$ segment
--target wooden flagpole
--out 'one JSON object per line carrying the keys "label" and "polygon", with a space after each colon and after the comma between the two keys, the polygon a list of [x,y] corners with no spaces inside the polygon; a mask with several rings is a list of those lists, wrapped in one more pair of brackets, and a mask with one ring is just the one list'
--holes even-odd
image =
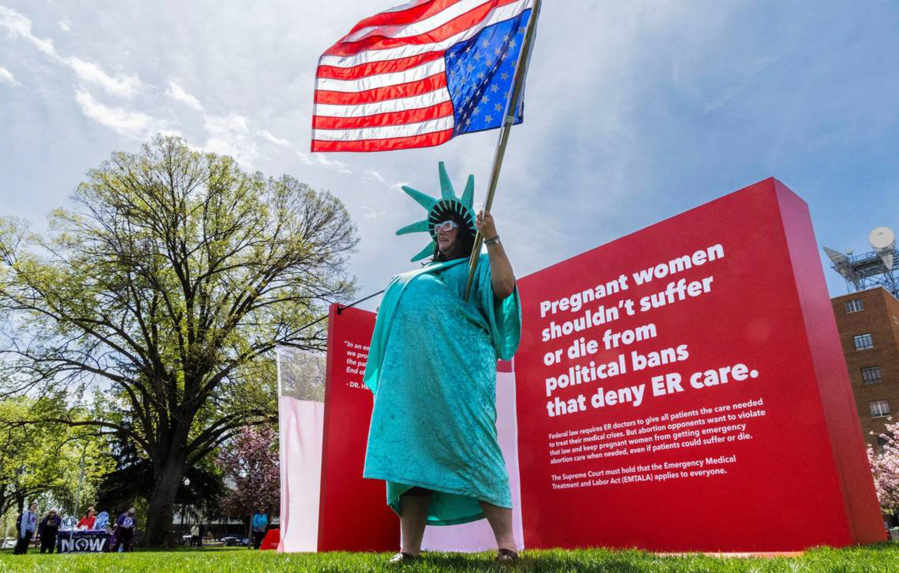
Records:
{"label": "wooden flagpole", "polygon": [[[522,47],[521,55],[516,64],[513,80],[513,88],[506,103],[503,122],[498,139],[486,201],[483,210],[490,211],[497,186],[506,148],[511,130],[515,120],[519,100],[530,59],[538,19],[542,0],[535,0]],[[464,297],[465,302],[469,301],[474,275],[478,265],[480,252],[483,240],[480,232],[476,232],[476,236],[469,263],[470,269]]]}

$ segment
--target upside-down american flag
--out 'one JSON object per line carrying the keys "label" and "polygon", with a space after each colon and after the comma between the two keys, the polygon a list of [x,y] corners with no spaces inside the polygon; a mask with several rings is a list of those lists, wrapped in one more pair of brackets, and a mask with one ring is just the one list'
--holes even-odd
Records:
{"label": "upside-down american flag", "polygon": [[[458,135],[500,127],[532,10],[533,0],[414,0],[365,19],[321,56],[317,70],[313,118],[312,151],[383,151],[440,145]],[[516,124],[522,121],[523,92],[516,113]]]}

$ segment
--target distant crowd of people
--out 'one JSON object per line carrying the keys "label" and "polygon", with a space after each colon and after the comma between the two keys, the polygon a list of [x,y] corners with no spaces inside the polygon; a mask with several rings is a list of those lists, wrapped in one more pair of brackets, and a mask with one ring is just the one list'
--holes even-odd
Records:
{"label": "distant crowd of people", "polygon": [[[16,520],[17,540],[13,553],[15,555],[24,555],[33,541],[40,544],[40,553],[53,553],[56,547],[58,535],[62,520],[56,508],[50,509],[44,517],[39,520],[38,504],[33,502],[20,515]],[[102,531],[112,536],[110,544],[112,551],[132,551],[136,524],[136,509],[132,507],[120,515],[114,524],[109,524],[105,519],[99,524],[95,509],[90,507],[74,528],[78,530]]]}
{"label": "distant crowd of people", "polygon": [[[40,553],[54,553],[62,520],[58,510],[54,508],[50,509],[42,519],[39,515],[37,503],[31,503],[16,519],[17,540],[13,555],[24,555],[32,544],[40,546]],[[107,513],[98,514],[92,506],[73,528],[77,531],[99,531],[111,535],[105,549],[115,552],[133,550],[136,521],[136,509],[132,507],[118,517],[114,523],[110,523]],[[268,514],[262,508],[257,508],[251,519],[251,529],[252,537],[249,543],[249,548],[259,550],[264,539],[270,522]],[[204,540],[213,535],[203,523],[196,522],[190,527],[189,546],[201,548]]]}
{"label": "distant crowd of people", "polygon": [[[262,508],[257,508],[250,522],[251,535],[249,539],[242,542],[247,543],[249,549],[259,550],[267,532],[270,521],[268,514]],[[212,532],[207,532],[205,525],[201,523],[195,523],[191,526],[188,544],[192,547],[202,547],[203,539],[212,539]],[[226,536],[221,539],[226,540],[231,538],[235,544],[241,543],[239,537]]]}

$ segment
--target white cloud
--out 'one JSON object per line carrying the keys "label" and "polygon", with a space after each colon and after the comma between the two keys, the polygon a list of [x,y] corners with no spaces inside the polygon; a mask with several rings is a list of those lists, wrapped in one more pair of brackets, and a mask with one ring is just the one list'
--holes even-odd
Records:
{"label": "white cloud", "polygon": [[236,114],[230,114],[225,116],[205,116],[205,128],[209,136],[203,147],[204,150],[233,157],[240,162],[250,167],[260,156],[254,135],[250,128],[249,119],[244,116]]}
{"label": "white cloud", "polygon": [[307,154],[299,151],[295,152],[304,164],[312,166],[323,166],[337,170],[338,173],[345,174],[353,174],[352,170],[349,169],[347,164],[338,160],[330,159],[321,153],[315,153]]}
{"label": "white cloud", "polygon": [[115,96],[129,98],[133,97],[139,90],[141,83],[139,79],[136,75],[129,75],[119,74],[114,77],[107,74],[97,65],[93,63],[87,62],[75,57],[65,59],[67,63],[81,80],[86,82],[95,84],[101,87],[108,93]]}
{"label": "white cloud", "polygon": [[309,155],[299,151],[295,151],[297,155],[304,164],[312,166],[317,164],[312,159]]}
{"label": "white cloud", "polygon": [[277,145],[291,149],[293,148],[289,141],[279,138],[274,135],[267,129],[263,129],[258,132],[260,136],[261,136],[268,141]]}
{"label": "white cloud", "polygon": [[6,83],[10,85],[17,86],[21,86],[21,84],[17,81],[12,73],[4,67],[0,67],[0,83]]}
{"label": "white cloud", "polygon": [[50,40],[45,40],[35,37],[31,32],[32,24],[31,20],[16,11],[0,5],[0,26],[7,28],[8,32],[11,37],[22,37],[29,41],[42,52],[57,60],[61,60]]}
{"label": "white cloud", "polygon": [[[833,180],[851,179],[852,159],[895,150],[890,140],[899,117],[883,93],[899,93],[899,50],[883,50],[896,36],[889,24],[899,11],[892,3],[873,3],[863,14],[839,3],[819,3],[814,26],[801,26],[809,17],[794,3],[636,2],[576,2],[577,10],[545,10],[531,68],[526,122],[513,130],[494,211],[507,242],[507,249],[520,276],[771,174],[780,175],[817,209],[816,228],[866,228],[862,215],[831,214]],[[123,133],[152,132],[156,117],[185,132],[194,144],[230,154],[269,173],[293,173],[316,188],[329,189],[348,203],[363,240],[351,263],[365,293],[408,266],[408,255],[422,247],[416,237],[395,238],[392,230],[421,218],[421,208],[398,189],[403,181],[434,196],[438,191],[436,161],[445,160],[458,193],[470,172],[476,176],[476,203],[484,200],[497,132],[467,135],[438,148],[375,154],[309,153],[316,57],[360,19],[384,9],[386,0],[335,0],[324,7],[310,2],[233,0],[225,11],[207,0],[184,6],[184,2],[107,2],[101,14],[90,2],[0,1],[28,17],[0,6],[0,60],[30,92],[0,83],[0,99],[10,117],[26,120],[29,130],[7,130],[9,184],[0,193],[8,211],[36,219],[44,205],[62,202],[72,176],[118,144],[98,135],[94,125],[112,125]],[[74,76],[70,56],[93,62],[110,78],[113,91],[128,92],[115,74],[137,74],[143,82],[132,100],[118,99],[94,82]],[[899,167],[882,162],[883,171],[858,196],[899,206]],[[170,78],[204,107],[172,99]],[[73,96],[78,87],[93,97],[54,106],[60,93]],[[849,245],[833,232],[819,237],[824,244]],[[50,141],[57,152],[48,158],[32,151]],[[265,36],[265,55],[247,51]],[[571,53],[578,53],[578,75],[571,72]],[[68,35],[58,23],[65,15],[72,21]]]}
{"label": "white cloud", "polygon": [[145,139],[156,133],[177,133],[167,129],[165,123],[155,119],[145,113],[129,111],[119,107],[110,107],[98,102],[86,89],[80,88],[76,91],[75,100],[80,106],[84,115],[111,129],[121,135],[137,139]]}
{"label": "white cloud", "polygon": [[170,79],[169,84],[169,88],[165,91],[166,95],[172,99],[183,103],[199,111],[203,111],[203,106],[197,98],[184,90],[183,88],[174,81]]}
{"label": "white cloud", "polygon": [[63,19],[58,22],[59,27],[65,32],[69,32],[71,29],[71,21],[67,18],[69,17],[63,17]]}
{"label": "white cloud", "polygon": [[363,211],[363,218],[367,220],[378,220],[378,214],[377,210],[368,206],[364,205],[360,205],[360,207]]}
{"label": "white cloud", "polygon": [[377,171],[373,169],[369,169],[364,172],[365,177],[370,180],[377,181],[382,183],[386,182],[383,176]]}
{"label": "white cloud", "polygon": [[4,6],[0,6],[0,25],[8,30],[9,35],[13,37],[22,37],[31,43],[40,51],[55,61],[72,69],[81,81],[98,85],[110,94],[119,97],[131,98],[140,90],[141,83],[137,75],[117,74],[113,76],[103,71],[99,65],[82,60],[76,57],[62,57],[56,50],[51,40],[38,38],[32,32],[32,21],[25,16]]}
{"label": "white cloud", "polygon": [[[250,168],[258,160],[265,157],[257,142],[264,141],[293,151],[293,145],[287,140],[276,136],[267,129],[258,129],[253,126],[251,120],[245,116],[234,113],[222,116],[205,115],[205,128],[209,137],[201,149],[231,156]],[[345,170],[346,166],[341,162],[330,162],[323,163],[319,160],[311,160],[303,153],[295,151],[307,164],[320,165],[325,164]]]}
{"label": "white cloud", "polygon": [[348,168],[348,164],[341,161],[328,158],[327,156],[321,153],[312,154],[313,161],[318,164],[330,168],[336,169],[338,173],[345,174],[352,174],[353,172]]}

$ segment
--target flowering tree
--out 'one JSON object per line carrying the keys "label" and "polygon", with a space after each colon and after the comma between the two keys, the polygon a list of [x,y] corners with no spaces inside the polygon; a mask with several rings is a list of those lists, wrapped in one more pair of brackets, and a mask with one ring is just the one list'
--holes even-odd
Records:
{"label": "flowering tree", "polygon": [[222,448],[217,458],[217,464],[222,471],[230,490],[223,496],[222,507],[227,515],[249,517],[259,508],[271,512],[280,506],[280,470],[278,453],[277,434],[271,426],[250,427],[243,428],[232,441]]}
{"label": "flowering tree", "polygon": [[891,514],[899,511],[899,422],[886,425],[884,433],[880,436],[885,443],[880,453],[875,453],[869,445],[868,454],[874,477],[876,490],[880,505],[883,511]]}

